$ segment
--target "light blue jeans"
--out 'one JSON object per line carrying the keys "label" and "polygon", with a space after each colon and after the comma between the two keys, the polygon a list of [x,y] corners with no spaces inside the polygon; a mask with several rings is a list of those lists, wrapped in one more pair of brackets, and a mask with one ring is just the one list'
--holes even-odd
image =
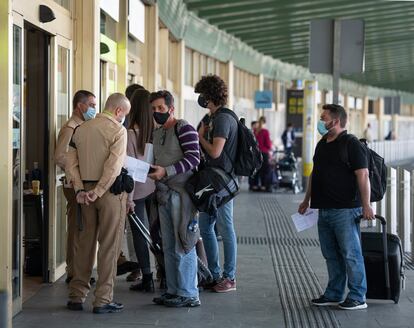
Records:
{"label": "light blue jeans", "polygon": [[344,299],[345,288],[347,280],[349,292],[346,298],[359,301],[364,302],[367,289],[366,277],[360,239],[360,229],[359,225],[355,223],[355,219],[361,214],[361,208],[353,208],[349,209],[319,209],[318,230],[320,243],[323,256],[326,260],[329,278],[328,286],[325,291],[324,296],[330,300],[335,301],[340,301]]}
{"label": "light blue jeans", "polygon": [[181,204],[180,195],[176,192],[172,191],[169,200],[165,206],[159,204],[159,214],[164,257],[166,275],[167,291],[169,294],[187,297],[198,297],[199,295],[197,284],[197,257],[195,247],[187,254],[177,251],[176,246],[178,242],[175,235],[174,228],[178,224],[181,219]]}
{"label": "light blue jeans", "polygon": [[235,279],[236,269],[237,244],[233,221],[233,199],[227,203],[219,208],[216,216],[210,216],[206,213],[200,213],[199,220],[200,231],[203,239],[209,267],[214,279],[220,278],[221,270],[219,260],[219,252],[217,239],[214,229],[216,223],[218,232],[222,237],[224,252],[224,264],[223,277],[231,279]]}

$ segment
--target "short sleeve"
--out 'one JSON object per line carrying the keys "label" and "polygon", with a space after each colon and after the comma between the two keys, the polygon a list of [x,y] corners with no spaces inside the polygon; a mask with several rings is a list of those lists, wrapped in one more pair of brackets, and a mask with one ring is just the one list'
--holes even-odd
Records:
{"label": "short sleeve", "polygon": [[231,125],[229,121],[229,115],[217,115],[214,120],[213,133],[213,138],[219,137],[223,138],[228,139],[228,138],[230,134]]}
{"label": "short sleeve", "polygon": [[354,138],[353,138],[349,141],[348,148],[348,155],[350,166],[354,171],[359,169],[368,168],[368,164],[366,150],[365,148],[358,139]]}

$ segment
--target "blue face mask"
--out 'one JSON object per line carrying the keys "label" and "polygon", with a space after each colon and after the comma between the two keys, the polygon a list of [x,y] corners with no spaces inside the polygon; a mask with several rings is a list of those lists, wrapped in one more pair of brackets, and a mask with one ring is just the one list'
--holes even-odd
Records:
{"label": "blue face mask", "polygon": [[323,136],[329,132],[330,131],[326,128],[325,123],[324,121],[320,120],[319,120],[317,124],[317,129],[319,133]]}
{"label": "blue face mask", "polygon": [[91,119],[95,118],[96,114],[96,109],[92,107],[88,107],[88,110],[84,113],[82,113],[83,117],[84,117],[85,121],[87,121]]}

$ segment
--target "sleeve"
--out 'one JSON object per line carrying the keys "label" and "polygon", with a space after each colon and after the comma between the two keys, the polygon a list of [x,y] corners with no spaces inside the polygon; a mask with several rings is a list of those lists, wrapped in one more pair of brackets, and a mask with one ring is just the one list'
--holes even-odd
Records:
{"label": "sleeve", "polygon": [[[231,128],[231,124],[229,124],[229,120],[228,119],[229,115],[223,114],[219,115],[218,114],[214,120],[213,134],[213,138],[219,137],[227,139],[229,137]],[[232,119],[234,118],[229,118]]]}
{"label": "sleeve", "polygon": [[197,166],[200,162],[200,154],[198,133],[195,130],[191,125],[188,124],[181,127],[178,132],[178,140],[184,155],[182,159],[176,163],[167,167],[166,168],[167,175],[170,176],[182,173],[189,171]]}
{"label": "sleeve", "polygon": [[348,159],[351,167],[353,171],[360,169],[367,168],[368,168],[368,164],[366,150],[365,148],[357,138],[353,138],[349,141],[348,148]]}
{"label": "sleeve", "polygon": [[122,128],[115,138],[109,150],[109,155],[107,159],[104,164],[104,167],[102,175],[94,190],[94,191],[100,198],[109,189],[117,177],[120,173],[123,166],[126,154],[127,138],[127,133],[125,129],[126,128]]}
{"label": "sleeve", "polygon": [[76,147],[76,133],[74,133],[71,139],[69,146],[69,150],[66,154],[65,159],[65,173],[67,177],[67,180],[73,184],[75,192],[84,189],[83,183],[80,175],[78,155]]}
{"label": "sleeve", "polygon": [[266,128],[265,133],[265,138],[266,148],[270,151],[272,148],[272,143],[270,138],[270,134],[268,130]]}
{"label": "sleeve", "polygon": [[62,127],[59,133],[54,156],[55,162],[56,166],[57,165],[64,170],[65,168],[65,163],[68,150],[68,146],[73,134],[73,129],[69,127],[65,126],[63,127]]}

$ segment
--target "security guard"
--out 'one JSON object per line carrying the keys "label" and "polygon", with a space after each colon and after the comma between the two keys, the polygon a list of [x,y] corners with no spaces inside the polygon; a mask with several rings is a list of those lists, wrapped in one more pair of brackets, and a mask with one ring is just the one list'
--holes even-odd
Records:
{"label": "security guard", "polygon": [[94,263],[94,251],[96,243],[99,242],[97,268],[98,274],[93,313],[108,313],[119,312],[123,311],[123,305],[112,301],[114,281],[116,276],[117,260],[120,250],[123,230],[125,223],[127,194],[123,192],[116,195],[110,192],[110,188],[120,173],[126,156],[127,132],[122,124],[130,109],[130,104],[127,98],[118,92],[110,96],[105,105],[105,110],[93,120],[86,122],[76,129],[71,141],[67,159],[66,174],[74,186],[77,201],[81,206],[81,211],[78,215],[78,227],[75,234],[76,248],[74,254],[74,276],[69,286],[69,300],[67,307],[71,310],[78,311],[83,309],[83,305],[90,288],[89,281]]}
{"label": "security guard", "polygon": [[[76,128],[86,121],[93,119],[96,115],[96,98],[94,94],[86,90],[80,90],[75,93],[73,100],[73,112],[70,118],[62,127],[59,133],[55,151],[55,163],[64,171],[66,167],[66,157],[69,145],[69,143]],[[76,228],[76,212],[77,204],[74,190],[72,185],[68,183],[66,178],[63,179],[64,186],[63,190],[67,203],[67,237],[66,260],[66,267],[67,275],[66,282],[69,283],[73,276],[73,262],[74,240],[74,236]],[[93,282],[94,278],[91,278],[91,282]]]}

